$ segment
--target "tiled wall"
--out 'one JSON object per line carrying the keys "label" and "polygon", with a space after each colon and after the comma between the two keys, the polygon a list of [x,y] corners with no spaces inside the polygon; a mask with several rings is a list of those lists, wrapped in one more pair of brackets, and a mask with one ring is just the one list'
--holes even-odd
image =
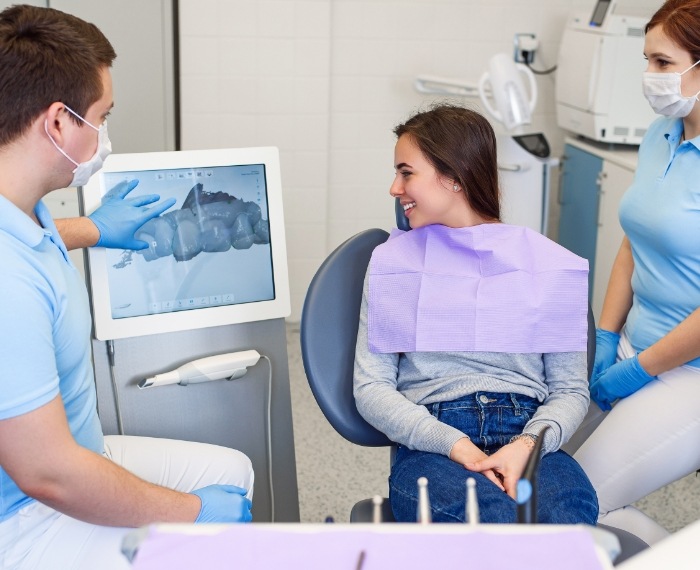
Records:
{"label": "tiled wall", "polygon": [[[535,33],[540,42],[534,68],[554,66],[565,19],[572,7],[593,6],[594,0],[180,0],[182,113],[182,145],[184,149],[235,146],[278,145],[281,155],[293,319],[298,321],[307,285],[327,253],[349,236],[367,227],[392,227],[394,206],[387,193],[393,176],[393,126],[420,106],[435,100],[435,96],[417,94],[412,80],[419,74],[450,76],[477,83],[493,53],[512,52],[514,33]],[[556,156],[561,153],[563,134],[556,125],[554,110],[554,76],[548,75],[537,78],[540,96],[531,130],[544,132]],[[474,99],[463,101],[477,106]]]}

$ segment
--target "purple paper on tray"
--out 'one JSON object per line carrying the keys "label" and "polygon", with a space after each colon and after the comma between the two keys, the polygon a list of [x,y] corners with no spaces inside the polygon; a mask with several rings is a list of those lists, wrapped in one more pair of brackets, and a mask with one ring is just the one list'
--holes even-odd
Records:
{"label": "purple paper on tray", "polygon": [[377,353],[429,351],[456,351],[537,353],[583,351],[587,349],[588,262],[540,234],[528,228],[497,223],[458,228],[433,225],[404,232],[395,229],[387,242],[376,248],[370,261],[368,307],[368,334],[370,350]]}
{"label": "purple paper on tray", "polygon": [[545,570],[599,570],[604,568],[596,552],[591,534],[583,529],[534,532],[523,527],[514,527],[513,533],[476,530],[462,533],[442,532],[435,528],[418,532],[413,525],[388,531],[348,530],[338,525],[320,530],[312,526],[305,530],[305,525],[295,525],[297,530],[278,530],[272,525],[236,525],[224,531],[208,534],[152,530],[140,547],[133,565],[134,570],[174,570],[200,568],[211,570],[238,568],[249,570],[261,570],[287,568],[302,568],[306,570],[355,569],[362,555],[362,570],[385,570],[389,568],[419,569],[440,567],[459,568],[515,568]]}

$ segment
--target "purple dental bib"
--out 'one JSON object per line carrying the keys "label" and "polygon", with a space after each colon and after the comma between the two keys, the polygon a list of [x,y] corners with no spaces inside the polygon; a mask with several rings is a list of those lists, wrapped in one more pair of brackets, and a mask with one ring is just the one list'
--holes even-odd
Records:
{"label": "purple dental bib", "polygon": [[370,262],[368,300],[368,334],[370,351],[377,353],[432,351],[536,353],[583,351],[587,350],[588,262],[540,234],[528,228],[498,223],[461,228],[433,225],[405,232],[394,230],[387,242],[375,248]]}

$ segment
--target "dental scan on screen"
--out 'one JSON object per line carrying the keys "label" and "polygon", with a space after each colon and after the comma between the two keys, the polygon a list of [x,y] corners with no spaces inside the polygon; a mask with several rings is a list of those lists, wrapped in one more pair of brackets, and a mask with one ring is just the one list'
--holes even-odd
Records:
{"label": "dental scan on screen", "polygon": [[133,236],[149,245],[145,250],[92,248],[89,252],[91,290],[97,339],[118,338],[283,317],[289,314],[289,294],[277,149],[261,148],[116,155],[108,159],[104,171],[84,189],[86,209],[97,206],[114,189],[136,180],[139,184],[130,192],[130,197],[158,194],[163,201],[174,197],[176,203],[160,216],[148,221]]}
{"label": "dental scan on screen", "polygon": [[139,179],[139,184],[132,195],[156,193],[163,198],[175,197],[177,201],[173,208],[144,225],[134,236],[149,244],[148,249],[138,251],[107,250],[112,317],[117,318],[186,310],[200,307],[268,300],[274,298],[264,164],[239,166],[112,173],[105,175],[106,186],[111,187],[125,180]]}

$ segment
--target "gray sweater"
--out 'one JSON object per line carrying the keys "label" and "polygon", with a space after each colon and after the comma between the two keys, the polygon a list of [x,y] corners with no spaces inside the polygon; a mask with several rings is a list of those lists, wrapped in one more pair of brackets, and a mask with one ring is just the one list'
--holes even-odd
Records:
{"label": "gray sweater", "polygon": [[368,281],[366,276],[361,309],[355,359],[354,394],[358,410],[365,420],[392,440],[409,448],[448,456],[454,444],[466,434],[434,418],[424,406],[431,403],[451,401],[479,391],[519,394],[537,399],[542,403],[523,431],[536,434],[546,425],[550,426],[543,443],[543,453],[553,452],[569,440],[582,421],[587,411],[589,400],[587,373],[587,356],[585,352],[546,353],[444,352],[423,352],[380,354],[370,352],[368,348],[367,325],[367,303]]}

